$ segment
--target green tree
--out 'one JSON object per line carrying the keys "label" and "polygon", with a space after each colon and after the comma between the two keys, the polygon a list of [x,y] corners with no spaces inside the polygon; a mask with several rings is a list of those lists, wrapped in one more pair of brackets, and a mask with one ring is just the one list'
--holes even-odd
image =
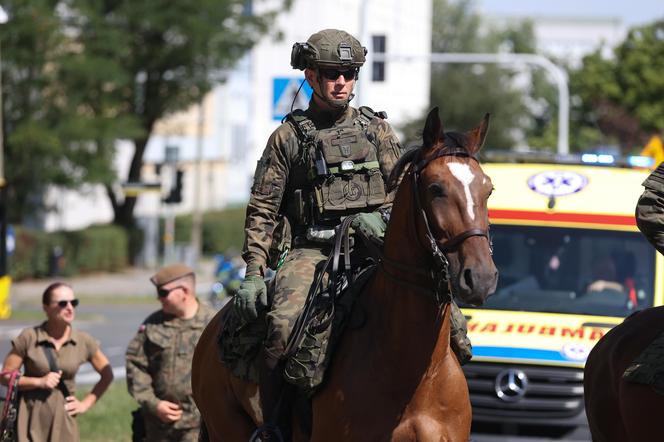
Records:
{"label": "green tree", "polygon": [[[491,125],[486,144],[494,149],[510,149],[515,143],[514,134],[520,131],[525,134],[535,126],[534,110],[529,107],[528,98],[534,103],[539,90],[547,87],[541,73],[533,70],[531,90],[516,86],[515,76],[519,74],[515,70],[492,64],[432,64],[430,105],[438,105],[441,110],[441,118],[447,130],[467,130],[475,126],[486,112],[491,113]],[[534,53],[532,24],[526,21],[510,27],[496,28],[483,27],[480,17],[474,10],[474,3],[470,0],[449,1],[445,0],[433,0],[432,52],[482,52],[493,53],[501,51],[525,53]],[[407,140],[414,140],[422,128],[425,114],[408,124],[403,128]],[[540,113],[550,112],[549,108],[540,106]]]}
{"label": "green tree", "polygon": [[98,167],[87,168],[86,160],[98,161],[96,154],[89,146],[74,141],[83,139],[81,131],[87,128],[87,117],[70,113],[67,103],[67,93],[59,82],[67,49],[68,38],[64,32],[60,18],[55,12],[59,2],[46,0],[14,0],[2,3],[10,15],[10,21],[0,27],[0,40],[2,44],[3,119],[5,155],[5,174],[8,185],[8,201],[10,222],[20,223],[27,214],[33,213],[44,202],[41,197],[48,185],[76,186],[84,182],[99,182],[104,178],[97,174]]}
{"label": "green tree", "polygon": [[[94,112],[132,116],[140,131],[132,137],[134,151],[126,181],[140,181],[145,149],[155,124],[160,118],[199,102],[214,84],[213,74],[229,68],[269,31],[276,15],[276,10],[255,15],[246,0],[153,0],[145,2],[128,0],[70,0],[72,16],[67,26],[74,31],[75,39],[84,63],[112,64],[108,67],[116,73],[110,78],[103,78],[85,92],[87,96],[83,101],[92,105]],[[115,213],[115,223],[126,226],[132,225],[136,197],[120,198],[111,183],[107,183],[107,191]],[[291,3],[285,0],[285,7]]]}
{"label": "green tree", "polygon": [[584,58],[582,66],[570,74],[575,118],[573,130],[598,133],[598,142],[618,144],[624,153],[632,151],[641,144],[648,133],[664,131],[664,75],[664,20],[660,20],[648,25],[632,28],[623,42],[613,49],[611,57],[602,56],[606,52],[601,48]]}
{"label": "green tree", "polygon": [[10,0],[4,4],[11,17],[10,23],[0,29],[3,49],[7,181],[10,189],[10,203],[17,222],[42,201],[41,195],[49,184],[72,186],[95,182],[105,184],[118,225],[131,226],[136,198],[116,193],[111,161],[114,156],[114,141],[124,138],[133,141],[134,152],[125,181],[140,181],[145,148],[157,120],[198,102],[213,87],[215,74],[232,67],[256,42],[270,31],[278,10],[290,6],[290,0],[283,0],[277,9],[256,14],[247,0]]}

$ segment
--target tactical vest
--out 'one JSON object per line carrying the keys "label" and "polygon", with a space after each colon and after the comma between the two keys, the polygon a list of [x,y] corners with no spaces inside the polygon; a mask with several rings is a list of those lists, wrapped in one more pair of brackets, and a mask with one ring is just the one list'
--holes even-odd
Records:
{"label": "tactical vest", "polygon": [[300,225],[309,225],[332,226],[337,224],[342,216],[376,208],[384,203],[386,196],[385,184],[379,165],[377,148],[374,135],[368,132],[368,127],[375,116],[385,119],[385,114],[363,106],[359,108],[359,114],[350,123],[319,130],[303,111],[297,110],[287,116],[294,127],[300,142],[300,158],[308,168],[306,188],[297,190],[289,195],[291,207],[300,207],[294,221]]}

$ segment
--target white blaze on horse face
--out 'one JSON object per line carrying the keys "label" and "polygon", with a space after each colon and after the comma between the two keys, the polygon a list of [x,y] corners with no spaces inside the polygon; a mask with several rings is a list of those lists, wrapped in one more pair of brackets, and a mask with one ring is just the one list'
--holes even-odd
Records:
{"label": "white blaze on horse face", "polygon": [[466,198],[466,209],[471,220],[474,220],[474,208],[475,204],[470,191],[470,185],[474,179],[474,175],[469,165],[455,162],[451,162],[447,164],[453,176],[458,180],[459,180],[464,187],[464,191]]}

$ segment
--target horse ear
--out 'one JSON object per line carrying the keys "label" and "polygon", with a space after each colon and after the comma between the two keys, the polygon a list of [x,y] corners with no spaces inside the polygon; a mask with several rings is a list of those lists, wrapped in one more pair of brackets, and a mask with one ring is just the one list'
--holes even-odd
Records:
{"label": "horse ear", "polygon": [[485,141],[489,126],[490,114],[486,113],[483,119],[478,126],[467,133],[467,135],[469,138],[469,145],[468,147],[472,154],[476,154],[482,147]]}
{"label": "horse ear", "polygon": [[429,148],[435,145],[442,138],[443,134],[442,124],[440,120],[438,107],[434,107],[429,113],[427,117],[423,133],[423,140],[425,148]]}

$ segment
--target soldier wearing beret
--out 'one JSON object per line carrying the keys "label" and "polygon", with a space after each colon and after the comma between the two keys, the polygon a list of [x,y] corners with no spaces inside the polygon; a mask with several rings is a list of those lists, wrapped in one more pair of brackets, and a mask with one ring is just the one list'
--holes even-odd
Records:
{"label": "soldier wearing beret", "polygon": [[196,344],[205,327],[216,312],[206,305],[199,303],[195,296],[195,275],[193,269],[185,265],[175,264],[163,268],[150,278],[156,289],[162,308],[148,316],[128,346],[126,353],[127,390],[140,403],[145,431],[145,441],[197,441],[200,423],[200,415],[193,401],[191,387],[191,361]]}

